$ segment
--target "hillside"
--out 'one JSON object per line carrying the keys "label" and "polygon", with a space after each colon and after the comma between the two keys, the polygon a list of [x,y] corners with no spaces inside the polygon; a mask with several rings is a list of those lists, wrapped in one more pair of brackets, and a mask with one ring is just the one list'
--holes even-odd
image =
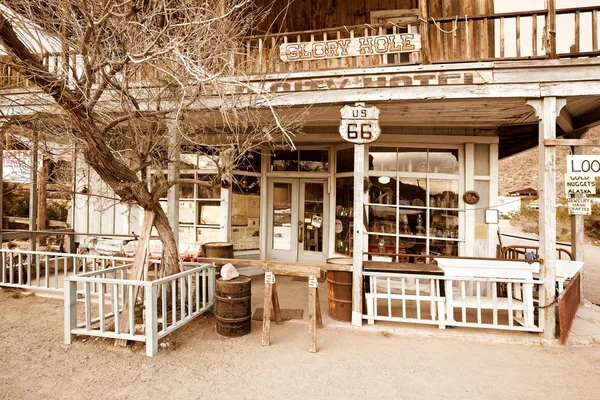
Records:
{"label": "hillside", "polygon": [[[526,151],[501,160],[499,163],[499,195],[503,196],[507,196],[509,192],[522,189],[529,187],[538,189],[538,147]],[[557,193],[559,198],[564,198],[564,176],[566,172],[566,156],[569,152],[569,147],[557,146]],[[600,139],[600,126],[591,129],[585,137],[587,139]],[[594,147],[586,147],[584,151],[588,154],[600,154],[600,148]]]}

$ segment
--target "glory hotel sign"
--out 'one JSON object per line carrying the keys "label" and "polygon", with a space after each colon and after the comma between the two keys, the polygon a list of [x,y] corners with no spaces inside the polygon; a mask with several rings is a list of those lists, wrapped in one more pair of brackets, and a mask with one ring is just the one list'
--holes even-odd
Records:
{"label": "glory hotel sign", "polygon": [[280,45],[280,58],[284,61],[303,61],[347,57],[369,56],[374,55],[399,53],[414,52],[420,50],[421,46],[420,35],[415,33],[403,33],[397,34],[371,36],[323,41],[284,43]]}

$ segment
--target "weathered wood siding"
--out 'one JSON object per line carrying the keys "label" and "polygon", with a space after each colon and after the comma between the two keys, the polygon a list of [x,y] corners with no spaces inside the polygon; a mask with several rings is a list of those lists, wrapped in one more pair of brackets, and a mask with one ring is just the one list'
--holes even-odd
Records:
{"label": "weathered wood siding", "polygon": [[[428,0],[428,16],[437,19],[452,19],[437,23],[439,27],[445,31],[452,31],[456,26],[456,33],[445,33],[431,23],[429,31],[429,42],[432,61],[449,61],[494,58],[494,20],[469,20],[472,16],[493,14],[493,0]],[[270,14],[256,33],[270,32],[270,33],[303,31],[357,25],[373,22],[370,13],[374,11],[419,9],[419,0],[275,0]],[[271,0],[256,0],[256,6],[265,7],[271,4]],[[453,21],[458,16],[457,24]]]}
{"label": "weathered wood siding", "polygon": [[[263,31],[278,32],[286,32],[310,30],[370,23],[369,12],[380,10],[413,9],[418,7],[418,0],[293,0],[276,0],[269,17],[261,27]],[[263,7],[270,4],[272,0],[256,0],[255,5]]]}
{"label": "weathered wood siding", "polygon": [[[459,17],[456,25],[453,21],[439,22],[438,27],[431,25],[429,31],[431,54],[432,61],[445,61],[494,58],[494,20],[468,20],[474,16],[488,15],[494,13],[493,0],[428,0],[429,17],[436,20]],[[456,28],[456,34],[442,32],[439,28],[447,32],[452,31]]]}

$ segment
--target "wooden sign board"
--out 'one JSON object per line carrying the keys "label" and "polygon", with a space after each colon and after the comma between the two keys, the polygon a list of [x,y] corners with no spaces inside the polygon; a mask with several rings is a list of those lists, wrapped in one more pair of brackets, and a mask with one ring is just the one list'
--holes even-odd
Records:
{"label": "wooden sign board", "polygon": [[380,110],[374,106],[368,108],[362,105],[350,106],[346,105],[341,110],[341,122],[339,130],[340,135],[348,142],[359,144],[365,144],[375,141],[379,136],[381,132],[379,124],[379,116]]}
{"label": "wooden sign board", "polygon": [[319,41],[288,43],[284,43],[280,45],[280,59],[285,62],[296,61],[304,61],[348,57],[368,56],[377,55],[398,53],[415,52],[420,50],[421,46],[421,42],[420,35],[415,33],[402,33],[398,34],[371,36],[323,41]]}
{"label": "wooden sign board", "polygon": [[587,198],[568,198],[568,210],[570,215],[591,215],[591,199]]}
{"label": "wooden sign board", "polygon": [[589,176],[573,176],[566,174],[565,177],[565,192],[567,195],[572,194],[596,194],[596,186],[595,177]]}
{"label": "wooden sign board", "polygon": [[593,177],[600,176],[600,155],[567,155],[567,175],[574,176],[588,176]]}

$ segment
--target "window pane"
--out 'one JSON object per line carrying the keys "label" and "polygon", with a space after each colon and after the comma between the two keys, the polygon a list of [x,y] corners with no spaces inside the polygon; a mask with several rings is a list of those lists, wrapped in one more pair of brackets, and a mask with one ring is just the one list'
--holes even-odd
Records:
{"label": "window pane", "polygon": [[400,178],[399,187],[399,205],[409,205],[421,207],[426,206],[427,195],[426,188],[426,178],[414,179]]}
{"label": "window pane", "polygon": [[197,185],[198,194],[197,198],[202,199],[220,199],[221,193],[220,185],[215,181],[217,179],[216,175],[198,175],[196,179],[204,183]]}
{"label": "window pane", "polygon": [[[182,183],[180,184],[179,185],[179,197],[182,198],[194,198],[194,184],[192,183]],[[182,179],[188,179],[193,180],[195,179],[194,174],[181,174],[180,177]]]}
{"label": "window pane", "polygon": [[430,179],[430,206],[440,208],[458,208],[458,188],[459,184],[458,180],[440,180]]}
{"label": "window pane", "polygon": [[385,177],[370,177],[369,179],[371,183],[369,190],[369,202],[379,204],[387,204],[389,205],[396,204],[396,199],[397,197],[396,192],[397,182],[395,178]]}
{"label": "window pane", "polygon": [[305,183],[304,215],[303,219],[300,223],[304,225],[303,234],[303,249],[306,251],[323,251],[323,234],[324,226],[323,222],[324,212],[324,183]]}
{"label": "window pane", "polygon": [[337,173],[350,172],[354,171],[354,148],[347,148],[349,149],[337,150],[337,160],[336,171]]}
{"label": "window pane", "polygon": [[433,238],[437,237],[450,239],[451,238],[458,239],[459,214],[458,211],[436,210],[431,210],[430,231],[430,236]]}
{"label": "window pane", "polygon": [[458,174],[458,149],[430,149],[429,160],[429,172],[436,173],[454,174]]}
{"label": "window pane", "polygon": [[253,151],[251,152],[246,152],[241,156],[235,169],[243,171],[253,172],[257,172],[257,173],[261,172],[261,151]]}
{"label": "window pane", "polygon": [[402,235],[406,235],[425,236],[425,220],[426,210],[409,209],[403,208],[399,208],[399,226],[398,233]]}
{"label": "window pane", "polygon": [[369,209],[369,232],[379,233],[396,234],[396,211],[397,211],[396,207],[376,206],[370,206]]}
{"label": "window pane", "polygon": [[352,233],[353,217],[353,192],[354,186],[353,177],[337,178],[336,181],[336,209],[335,232],[335,250],[337,253],[351,255],[353,239]]}
{"label": "window pane", "polygon": [[427,172],[427,149],[411,148],[400,148],[398,151],[398,170],[402,172]]}
{"label": "window pane", "polygon": [[490,158],[489,150],[490,146],[487,144],[475,144],[475,175],[479,175],[486,176],[490,174],[490,163],[489,156]]}
{"label": "window pane", "polygon": [[396,152],[396,148],[370,146],[369,151],[369,170],[380,171],[396,171],[396,160],[397,156]]}
{"label": "window pane", "polygon": [[272,234],[273,238],[273,249],[278,250],[291,250],[291,228],[292,216],[291,212],[292,198],[292,184],[286,183],[274,183],[273,204],[273,230]]}
{"label": "window pane", "polygon": [[232,190],[232,214],[231,218],[232,230],[232,238],[235,250],[254,250],[259,249],[260,245],[260,178],[252,176],[235,175]]}
{"label": "window pane", "polygon": [[431,240],[430,245],[430,254],[434,256],[436,255],[451,256],[458,256],[458,242],[453,241]]}
{"label": "window pane", "polygon": [[197,205],[198,225],[220,225],[221,212],[220,201],[198,201]]}
{"label": "window pane", "polygon": [[300,171],[317,172],[325,172],[329,171],[329,159],[328,161],[329,152],[326,150],[300,150],[299,153],[300,159],[299,163]]}
{"label": "window pane", "polygon": [[290,151],[278,150],[272,152],[271,157],[271,171],[298,171],[298,152],[294,151],[295,152]]}

